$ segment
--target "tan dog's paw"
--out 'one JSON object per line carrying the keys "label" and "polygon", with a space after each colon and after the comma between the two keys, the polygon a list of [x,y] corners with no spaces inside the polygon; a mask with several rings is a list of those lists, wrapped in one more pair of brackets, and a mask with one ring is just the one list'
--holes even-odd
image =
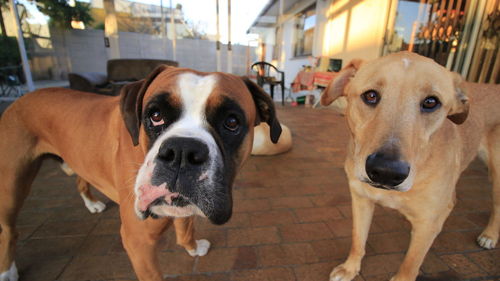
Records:
{"label": "tan dog's paw", "polygon": [[333,270],[330,274],[330,281],[349,281],[354,279],[358,274],[359,270],[349,270],[345,264],[341,264],[333,269]]}
{"label": "tan dog's paw", "polygon": [[18,272],[15,264],[14,261],[9,269],[9,270],[2,273],[0,273],[0,281],[18,281]]}
{"label": "tan dog's paw", "polygon": [[479,235],[477,239],[477,243],[483,248],[488,249],[494,249],[498,241],[498,234],[496,238],[491,237],[491,235],[484,233],[487,231],[485,231],[480,235]]}
{"label": "tan dog's paw", "polygon": [[205,239],[200,239],[202,240],[196,240],[196,245],[197,245],[196,249],[191,250],[187,250],[187,251],[192,257],[199,256],[204,256],[207,254],[210,247],[210,243],[209,241]]}

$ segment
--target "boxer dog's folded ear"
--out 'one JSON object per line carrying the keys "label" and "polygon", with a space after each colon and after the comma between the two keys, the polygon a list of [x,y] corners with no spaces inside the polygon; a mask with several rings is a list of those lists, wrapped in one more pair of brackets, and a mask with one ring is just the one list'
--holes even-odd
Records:
{"label": "boxer dog's folded ear", "polygon": [[277,118],[274,103],[270,97],[262,88],[252,81],[247,77],[242,77],[242,79],[246,85],[252,96],[257,110],[257,114],[255,120],[255,126],[259,125],[261,122],[265,122],[269,125],[270,129],[270,135],[272,143],[277,143],[281,134],[282,130],[281,126]]}
{"label": "boxer dog's folded ear", "polygon": [[120,100],[120,107],[123,119],[132,139],[134,146],[137,146],[139,142],[139,133],[142,111],[142,103],[144,95],[147,89],[156,76],[169,67],[165,65],[160,65],[149,74],[145,79],[125,85],[120,92],[121,99]]}

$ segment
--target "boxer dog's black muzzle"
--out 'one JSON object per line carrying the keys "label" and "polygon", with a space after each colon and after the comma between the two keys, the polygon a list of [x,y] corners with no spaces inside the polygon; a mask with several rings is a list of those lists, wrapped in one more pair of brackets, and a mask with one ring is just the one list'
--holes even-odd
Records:
{"label": "boxer dog's black muzzle", "polygon": [[[156,206],[165,204],[177,207],[185,207],[191,204],[197,206],[214,224],[222,224],[228,221],[232,213],[232,198],[230,188],[233,176],[227,174],[228,170],[224,160],[211,152],[207,144],[200,139],[187,137],[170,137],[163,142],[160,147],[155,162],[155,167],[151,179],[151,183],[156,186],[166,183],[166,187],[170,192],[180,194],[173,198],[168,203],[162,199],[154,201],[150,206]],[[154,214],[148,213],[154,218]]]}

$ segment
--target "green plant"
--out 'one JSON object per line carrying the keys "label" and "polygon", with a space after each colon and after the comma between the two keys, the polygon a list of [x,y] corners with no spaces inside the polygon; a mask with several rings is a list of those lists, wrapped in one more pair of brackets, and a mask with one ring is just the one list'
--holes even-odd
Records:
{"label": "green plant", "polygon": [[[71,21],[82,21],[86,25],[90,24],[94,20],[90,14],[90,4],[76,1],[74,6],[70,6],[68,1],[64,0],[35,0],[38,8],[41,12],[50,17],[50,24],[57,27],[65,29],[71,29]],[[6,0],[0,0],[1,2]]]}
{"label": "green plant", "polygon": [[0,40],[0,67],[18,65],[21,61],[17,43],[17,41],[16,37],[4,37],[4,40]]}

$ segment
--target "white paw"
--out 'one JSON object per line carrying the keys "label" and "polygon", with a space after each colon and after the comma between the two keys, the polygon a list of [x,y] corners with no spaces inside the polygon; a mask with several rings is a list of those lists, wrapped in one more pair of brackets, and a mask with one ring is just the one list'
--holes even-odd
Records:
{"label": "white paw", "polygon": [[200,239],[202,240],[196,240],[197,247],[196,248],[196,249],[191,250],[187,250],[187,251],[192,257],[199,256],[205,256],[207,253],[210,247],[210,243],[209,241],[205,239]]}
{"label": "white paw", "polygon": [[341,264],[333,269],[333,270],[330,274],[330,281],[350,281],[355,278],[358,273],[356,270],[348,270],[344,264]]}
{"label": "white paw", "polygon": [[100,213],[105,210],[106,206],[103,202],[97,201],[93,201],[88,198],[87,197],[84,193],[82,193],[80,194],[88,210],[92,213]]}
{"label": "white paw", "polygon": [[18,281],[18,272],[15,263],[13,262],[9,270],[4,272],[0,274],[0,281]]}
{"label": "white paw", "polygon": [[498,239],[494,239],[483,233],[477,237],[477,242],[482,248],[488,249],[492,249],[495,248]]}
{"label": "white paw", "polygon": [[63,162],[60,166],[60,167],[67,176],[73,176],[75,174],[73,170],[69,167],[70,166],[66,164],[68,163]]}
{"label": "white paw", "polygon": [[88,202],[85,202],[85,204],[88,210],[92,213],[100,213],[105,210],[106,206],[103,202],[97,201],[92,201]]}

